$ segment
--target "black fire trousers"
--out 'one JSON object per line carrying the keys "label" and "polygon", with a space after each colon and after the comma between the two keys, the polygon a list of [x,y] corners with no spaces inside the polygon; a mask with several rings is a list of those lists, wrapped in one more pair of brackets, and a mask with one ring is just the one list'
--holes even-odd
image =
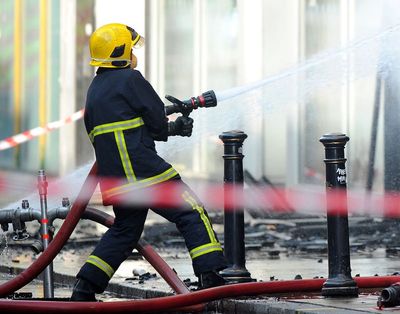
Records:
{"label": "black fire trousers", "polygon": [[[129,256],[139,240],[143,230],[148,211],[148,207],[143,207],[123,205],[113,206],[115,217],[114,223],[103,236],[77,275],[77,278],[82,278],[88,281],[94,285],[97,293],[102,293],[106,288],[110,279],[123,261]],[[175,224],[182,235],[192,260],[192,265],[196,276],[208,271],[219,271],[227,266],[221,246],[213,229],[206,211],[198,199],[188,186],[180,180],[173,180],[179,182],[184,188],[181,196],[183,201],[183,206],[179,208],[150,208],[155,212]]]}

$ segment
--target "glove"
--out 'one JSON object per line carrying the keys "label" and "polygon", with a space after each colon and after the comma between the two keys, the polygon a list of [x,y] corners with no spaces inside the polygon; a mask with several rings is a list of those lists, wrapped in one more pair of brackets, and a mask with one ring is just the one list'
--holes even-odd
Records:
{"label": "glove", "polygon": [[193,119],[189,117],[180,116],[173,122],[169,122],[168,125],[168,135],[170,136],[174,136],[176,135],[190,137],[192,133],[193,125],[194,120]]}

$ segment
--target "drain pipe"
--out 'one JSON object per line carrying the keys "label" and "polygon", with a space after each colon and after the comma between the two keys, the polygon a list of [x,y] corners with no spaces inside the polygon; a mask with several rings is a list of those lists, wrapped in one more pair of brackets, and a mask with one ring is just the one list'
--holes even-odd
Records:
{"label": "drain pipe", "polygon": [[69,238],[76,226],[90,199],[94,192],[98,181],[93,179],[97,171],[97,164],[94,163],[67,217],[67,218],[54,238],[49,245],[47,249],[40,255],[36,261],[16,277],[0,286],[0,297],[4,297],[21,288],[34,279],[49,265],[59,252]]}

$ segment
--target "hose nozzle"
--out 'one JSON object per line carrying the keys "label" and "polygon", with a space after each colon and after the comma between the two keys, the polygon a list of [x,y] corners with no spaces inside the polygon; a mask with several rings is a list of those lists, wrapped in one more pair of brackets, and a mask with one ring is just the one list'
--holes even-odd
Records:
{"label": "hose nozzle", "polygon": [[188,116],[192,110],[197,109],[200,107],[204,108],[213,107],[217,106],[217,99],[214,91],[210,90],[201,94],[200,96],[195,97],[191,97],[190,99],[182,101],[172,96],[168,95],[165,96],[165,98],[174,104],[165,107],[166,113],[168,115],[174,113],[181,113],[186,116]]}
{"label": "hose nozzle", "polygon": [[196,97],[192,97],[188,100],[183,101],[183,102],[187,107],[195,109],[202,107],[208,108],[209,107],[215,107],[217,104],[217,100],[215,94],[216,93],[212,90],[206,92],[201,94],[201,95]]}

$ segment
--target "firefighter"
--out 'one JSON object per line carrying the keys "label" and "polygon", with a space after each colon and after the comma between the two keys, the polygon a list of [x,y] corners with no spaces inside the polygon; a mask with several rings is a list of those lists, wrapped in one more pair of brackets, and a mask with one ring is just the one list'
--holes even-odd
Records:
{"label": "firefighter", "polygon": [[95,151],[102,195],[104,205],[112,205],[116,221],[103,236],[78,273],[71,298],[72,301],[96,301],[95,294],[104,291],[113,275],[120,265],[131,253],[140,238],[148,211],[147,207],[118,202],[121,196],[128,195],[132,197],[141,190],[154,188],[168,182],[175,182],[183,185],[182,202],[181,208],[150,208],[155,212],[175,224],[184,238],[191,258],[195,275],[199,278],[199,288],[207,288],[224,284],[225,280],[217,272],[227,266],[221,245],[213,229],[205,209],[194,193],[181,179],[177,171],[156,153],[154,140],[167,141],[168,136],[191,136],[193,125],[192,118],[180,116],[173,122],[168,121],[163,103],[150,84],[136,68],[137,60],[131,49],[144,45],[144,38],[130,27],[122,24],[112,23],[100,27],[91,35],[89,44],[91,57],[90,65],[98,68],[87,93],[84,122]]}

